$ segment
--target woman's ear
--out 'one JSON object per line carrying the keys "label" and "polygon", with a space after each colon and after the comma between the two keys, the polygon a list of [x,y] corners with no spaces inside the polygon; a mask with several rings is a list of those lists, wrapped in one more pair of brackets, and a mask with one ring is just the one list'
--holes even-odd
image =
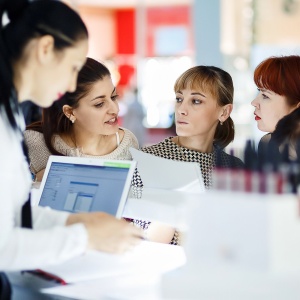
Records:
{"label": "woman's ear", "polygon": [[73,118],[75,118],[73,114],[73,110],[71,106],[67,105],[64,105],[62,108],[62,110],[64,114],[67,118],[71,120]]}
{"label": "woman's ear", "polygon": [[40,63],[44,64],[51,63],[54,56],[54,38],[50,35],[44,35],[38,39],[37,50],[38,59]]}
{"label": "woman's ear", "polygon": [[223,123],[224,122],[228,119],[231,113],[233,108],[233,104],[228,104],[224,106],[222,106],[221,110],[221,114],[219,118],[219,121]]}

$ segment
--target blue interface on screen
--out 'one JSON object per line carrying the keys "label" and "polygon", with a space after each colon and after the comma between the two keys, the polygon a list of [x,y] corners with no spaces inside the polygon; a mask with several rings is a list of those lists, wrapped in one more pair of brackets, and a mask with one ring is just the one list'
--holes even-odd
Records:
{"label": "blue interface on screen", "polygon": [[104,166],[84,165],[52,162],[39,204],[40,206],[48,206],[54,209],[72,212],[82,212],[101,211],[116,215],[129,169],[130,168]]}

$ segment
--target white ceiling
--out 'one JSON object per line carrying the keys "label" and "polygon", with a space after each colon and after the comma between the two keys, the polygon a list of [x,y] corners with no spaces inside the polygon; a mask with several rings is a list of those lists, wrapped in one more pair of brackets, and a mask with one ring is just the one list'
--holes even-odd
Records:
{"label": "white ceiling", "polygon": [[190,3],[194,0],[72,0],[68,2],[71,2],[72,4],[79,5],[97,6],[106,7],[134,7],[138,5],[155,6],[160,6],[181,5],[192,4]]}

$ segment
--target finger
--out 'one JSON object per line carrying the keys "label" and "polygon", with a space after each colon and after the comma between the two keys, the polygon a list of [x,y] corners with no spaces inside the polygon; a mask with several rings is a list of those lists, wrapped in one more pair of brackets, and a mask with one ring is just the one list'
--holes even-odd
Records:
{"label": "finger", "polygon": [[140,228],[135,226],[131,226],[131,231],[134,235],[139,236],[144,236],[144,232],[145,232],[144,230]]}

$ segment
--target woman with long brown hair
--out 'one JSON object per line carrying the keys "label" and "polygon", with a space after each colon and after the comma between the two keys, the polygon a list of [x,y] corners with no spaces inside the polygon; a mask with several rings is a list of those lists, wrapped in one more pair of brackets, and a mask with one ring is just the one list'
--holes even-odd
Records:
{"label": "woman with long brown hair", "polygon": [[138,148],[138,141],[132,132],[125,128],[120,128],[118,120],[119,108],[117,91],[112,81],[111,75],[107,67],[103,64],[91,58],[87,58],[86,62],[78,74],[77,86],[75,91],[62,96],[60,100],[53,103],[51,107],[43,109],[43,114],[42,121],[37,122],[27,126],[25,133],[25,140],[28,146],[31,172],[35,175],[37,181],[41,181],[48,159],[50,155],[75,156],[94,158],[116,159],[121,160],[131,159],[131,155],[129,151],[129,147]]}

